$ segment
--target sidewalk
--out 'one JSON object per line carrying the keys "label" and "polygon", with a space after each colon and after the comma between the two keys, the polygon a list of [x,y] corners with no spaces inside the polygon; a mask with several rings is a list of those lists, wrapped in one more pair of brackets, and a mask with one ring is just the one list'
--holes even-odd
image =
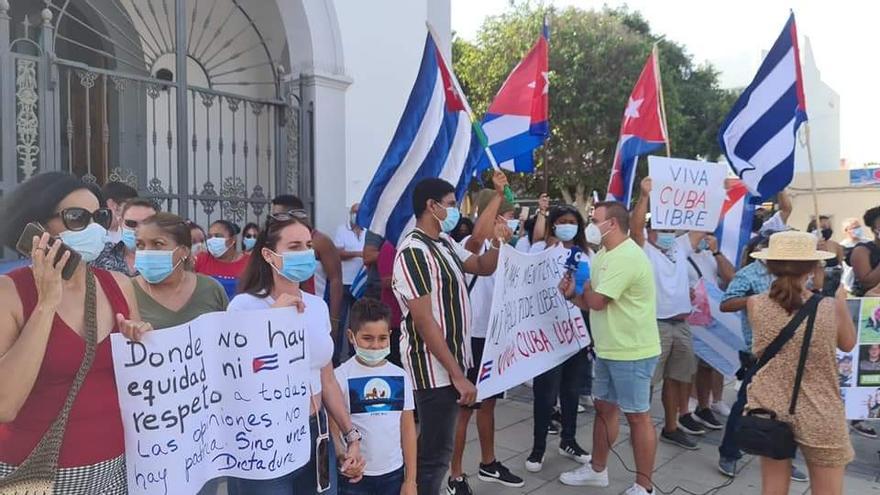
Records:
{"label": "sidewalk", "polygon": [[[506,466],[526,480],[525,486],[517,489],[480,481],[476,475],[479,458],[479,448],[475,424],[471,424],[464,462],[473,490],[477,495],[504,494],[564,495],[569,494],[620,494],[632,485],[635,476],[626,471],[620,461],[612,455],[609,461],[611,484],[608,488],[569,487],[560,483],[557,478],[561,472],[579,467],[577,463],[557,454],[558,437],[550,436],[543,471],[533,474],[525,471],[524,462],[530,452],[532,441],[532,389],[521,386],[508,393],[508,398],[499,402],[496,409],[496,455]],[[699,439],[701,447],[698,451],[688,451],[659,442],[653,481],[667,494],[677,486],[698,494],[709,493],[727,495],[760,493],[760,462],[755,458],[747,455],[738,467],[741,471],[729,486],[710,492],[715,487],[729,481],[717,471],[718,452],[722,432],[713,432]],[[845,484],[845,494],[880,494],[880,440],[871,440],[853,434],[852,438],[857,458],[848,468]],[[579,414],[577,440],[584,449],[591,450],[593,411],[589,408],[586,413]],[[629,468],[634,467],[629,440],[629,430],[624,421],[615,449]],[[663,415],[658,397],[652,405],[651,414],[659,428]],[[809,484],[792,482],[791,494],[810,494]],[[796,464],[806,470],[801,458]],[[734,391],[730,390],[728,400],[732,401]],[[677,489],[676,494],[688,493]]]}

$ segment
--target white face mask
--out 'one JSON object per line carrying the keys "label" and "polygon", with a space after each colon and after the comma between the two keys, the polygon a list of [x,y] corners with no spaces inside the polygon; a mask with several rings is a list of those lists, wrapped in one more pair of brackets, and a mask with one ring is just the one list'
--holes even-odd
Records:
{"label": "white face mask", "polygon": [[601,245],[603,239],[607,232],[602,233],[599,225],[604,225],[607,221],[607,220],[597,224],[592,222],[586,227],[585,233],[586,241],[590,244],[597,245]]}

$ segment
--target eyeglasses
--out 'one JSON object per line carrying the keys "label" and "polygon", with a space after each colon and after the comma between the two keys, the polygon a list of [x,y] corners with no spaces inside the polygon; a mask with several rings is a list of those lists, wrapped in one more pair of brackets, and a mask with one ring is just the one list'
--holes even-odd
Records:
{"label": "eyeglasses", "polygon": [[282,222],[289,221],[293,219],[302,220],[309,220],[309,215],[305,210],[301,209],[294,209],[286,212],[282,212],[274,213],[269,215],[268,220],[270,220]]}
{"label": "eyeglasses", "polygon": [[78,207],[71,207],[64,209],[50,217],[50,219],[60,217],[65,228],[70,231],[79,231],[83,230],[93,221],[106,229],[110,227],[113,217],[113,213],[111,209],[107,208],[100,208],[92,212],[84,208]]}

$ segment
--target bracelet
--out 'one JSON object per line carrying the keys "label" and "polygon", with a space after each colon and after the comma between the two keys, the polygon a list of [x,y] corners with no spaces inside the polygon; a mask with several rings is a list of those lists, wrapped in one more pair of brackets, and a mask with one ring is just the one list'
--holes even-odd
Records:
{"label": "bracelet", "polygon": [[713,256],[718,256],[723,254],[719,251],[717,251],[712,253]]}
{"label": "bracelet", "polygon": [[343,435],[346,444],[350,444],[361,440],[362,436],[361,432],[355,427],[353,427]]}

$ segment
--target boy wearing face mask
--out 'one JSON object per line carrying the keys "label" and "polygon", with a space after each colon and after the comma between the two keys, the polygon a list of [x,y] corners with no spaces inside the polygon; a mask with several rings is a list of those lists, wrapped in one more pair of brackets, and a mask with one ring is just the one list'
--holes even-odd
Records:
{"label": "boy wearing face mask", "polygon": [[[340,482],[339,493],[343,495],[382,495],[387,494],[416,495],[416,430],[413,411],[414,402],[411,382],[403,369],[387,361],[390,350],[389,308],[382,303],[372,298],[364,298],[352,305],[347,338],[355,350],[355,355],[334,370],[353,424],[361,433],[361,451],[366,462],[363,478],[356,483]],[[334,433],[333,438],[337,445],[336,452],[346,452],[339,435]]]}
{"label": "boy wearing face mask", "polygon": [[694,246],[698,244],[700,235],[696,233],[678,236],[673,231],[645,228],[652,182],[650,176],[641,181],[641,195],[631,215],[631,238],[643,248],[653,267],[657,299],[657,321],[660,333],[662,353],[654,376],[655,387],[662,380],[662,399],[665,415],[665,423],[660,436],[662,441],[690,450],[697,450],[697,444],[689,435],[703,435],[707,430],[689,414],[689,402],[691,382],[697,369],[691,330],[686,320],[692,309],[688,271],[688,257],[694,255]]}

